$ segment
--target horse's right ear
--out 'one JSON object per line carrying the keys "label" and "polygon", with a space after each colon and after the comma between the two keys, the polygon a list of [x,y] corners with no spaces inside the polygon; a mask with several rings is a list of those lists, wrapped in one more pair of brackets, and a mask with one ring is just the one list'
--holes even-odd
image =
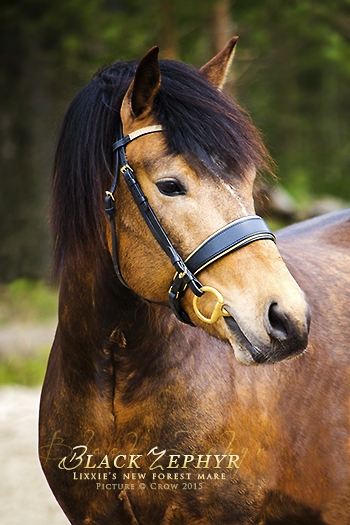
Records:
{"label": "horse's right ear", "polygon": [[220,89],[222,89],[226,80],[227,75],[234,55],[235,48],[238,38],[239,37],[235,36],[230,39],[230,40],[222,50],[220,53],[219,53],[200,69],[200,70],[209,81],[213,84]]}
{"label": "horse's right ear", "polygon": [[149,50],[139,63],[134,77],[124,97],[121,108],[121,118],[124,125],[130,124],[137,119],[141,120],[147,117],[151,113],[155,96],[156,96],[161,80],[158,58],[159,48],[156,46]]}

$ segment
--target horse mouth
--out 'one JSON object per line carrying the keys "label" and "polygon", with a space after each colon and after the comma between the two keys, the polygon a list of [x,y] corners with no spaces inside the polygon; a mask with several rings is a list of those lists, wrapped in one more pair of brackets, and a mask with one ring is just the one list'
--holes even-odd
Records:
{"label": "horse mouth", "polygon": [[[232,316],[224,318],[227,325],[231,333],[234,334],[235,341],[233,343],[230,339],[230,342],[234,349],[237,360],[243,364],[260,364],[264,363],[268,361],[272,362],[273,360],[271,356],[267,355],[261,350],[252,344],[244,334],[235,319]],[[246,355],[248,350],[251,359]],[[238,345],[239,349],[236,351]],[[242,354],[246,354],[242,357]]]}
{"label": "horse mouth", "polygon": [[269,346],[263,345],[258,347],[251,342],[241,329],[239,325],[232,316],[224,318],[229,331],[228,340],[234,351],[237,361],[245,365],[258,365],[264,363],[275,363],[286,360],[292,359],[303,353],[307,348],[307,341],[303,339],[299,339],[287,341],[276,340],[271,342]]}

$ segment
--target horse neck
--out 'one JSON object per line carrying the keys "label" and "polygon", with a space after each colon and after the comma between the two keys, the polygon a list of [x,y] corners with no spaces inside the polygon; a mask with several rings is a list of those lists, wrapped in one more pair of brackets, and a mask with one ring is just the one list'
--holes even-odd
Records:
{"label": "horse neck", "polygon": [[59,306],[59,322],[57,334],[57,345],[73,375],[83,375],[85,383],[90,369],[91,380],[95,380],[99,369],[116,360],[118,369],[140,368],[140,355],[146,355],[150,359],[160,352],[165,343],[164,330],[179,329],[174,317],[168,308],[147,303],[131,291],[120,284],[116,276],[108,253],[98,255],[94,253],[89,263],[79,264],[76,260],[66,265],[62,273]]}

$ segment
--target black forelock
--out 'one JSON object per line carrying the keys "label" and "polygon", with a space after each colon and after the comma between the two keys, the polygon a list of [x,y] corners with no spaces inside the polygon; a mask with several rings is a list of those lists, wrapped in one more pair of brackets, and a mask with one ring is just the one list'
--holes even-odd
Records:
{"label": "black forelock", "polygon": [[[154,111],[157,120],[165,129],[170,153],[182,155],[205,166],[210,172],[225,178],[242,177],[249,168],[268,169],[270,158],[258,132],[252,124],[248,115],[237,103],[224,92],[212,85],[199,70],[191,66],[172,60],[160,60],[161,84],[155,100]],[[124,94],[136,71],[137,62],[118,62],[103,70],[93,79],[102,87],[104,103],[117,113],[112,115],[114,122],[119,124],[119,111]]]}
{"label": "black forelock", "polygon": [[165,60],[160,62],[162,81],[155,103],[155,112],[157,119],[166,130],[170,152],[188,157],[192,162],[197,161],[213,174],[228,179],[244,177],[247,169],[256,168],[268,168],[269,162],[269,156],[261,139],[246,113],[228,95],[211,84],[200,71],[190,66],[175,61]]}

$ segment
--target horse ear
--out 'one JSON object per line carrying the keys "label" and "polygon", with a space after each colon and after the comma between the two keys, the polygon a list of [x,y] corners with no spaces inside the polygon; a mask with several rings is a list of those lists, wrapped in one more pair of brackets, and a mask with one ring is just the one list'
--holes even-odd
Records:
{"label": "horse ear", "polygon": [[151,113],[155,96],[156,96],[161,80],[158,58],[159,48],[156,46],[149,50],[139,63],[134,77],[123,99],[121,110],[121,116],[123,123],[132,122],[136,119],[142,119],[146,117]]}
{"label": "horse ear", "polygon": [[212,59],[200,69],[207,79],[220,89],[222,89],[225,83],[228,72],[234,55],[235,46],[239,37],[233,37],[226,45],[220,53],[219,53]]}

